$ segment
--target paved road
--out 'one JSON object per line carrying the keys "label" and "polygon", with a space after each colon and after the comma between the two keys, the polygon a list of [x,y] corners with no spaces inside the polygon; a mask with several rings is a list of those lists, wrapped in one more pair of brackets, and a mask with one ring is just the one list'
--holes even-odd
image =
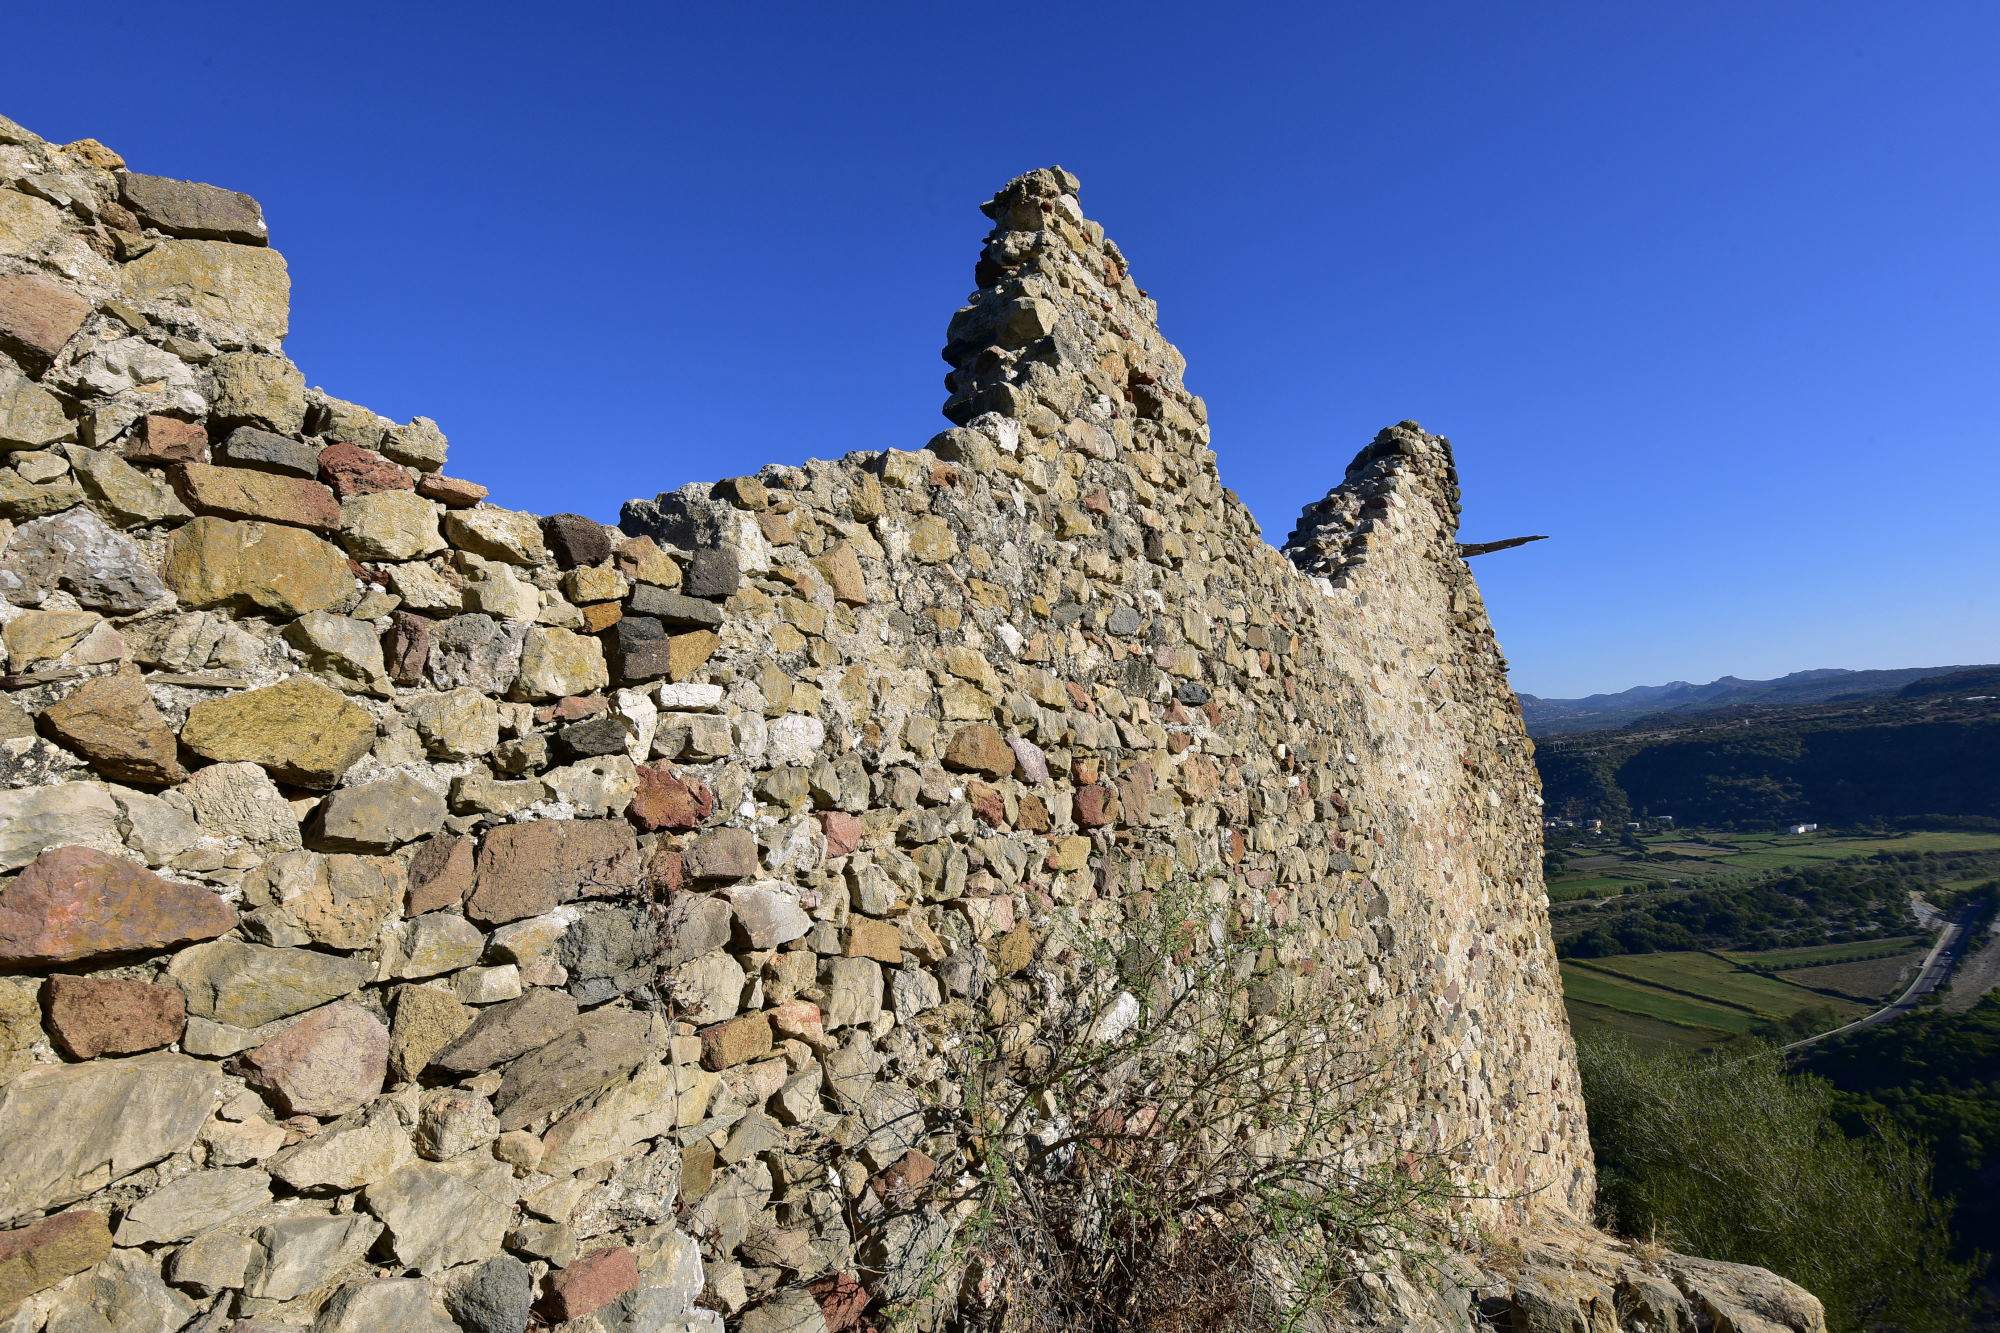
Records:
{"label": "paved road", "polygon": [[1915,1009],[1922,998],[1938,988],[1948,977],[1966,941],[1968,930],[1980,913],[1978,905],[1969,905],[1962,909],[1940,935],[1910,986],[1891,1004],[1847,1025],[1788,1045],[1784,1049],[1788,1051],[1796,1050],[1838,1035],[1892,1020]]}

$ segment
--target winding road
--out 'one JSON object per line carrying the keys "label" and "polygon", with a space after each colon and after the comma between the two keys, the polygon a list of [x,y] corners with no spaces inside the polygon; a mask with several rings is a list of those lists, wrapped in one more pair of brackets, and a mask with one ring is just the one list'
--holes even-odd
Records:
{"label": "winding road", "polygon": [[1849,1024],[1787,1045],[1783,1050],[1794,1051],[1838,1035],[1892,1020],[1914,1010],[1925,996],[1936,990],[1950,975],[1971,927],[1981,914],[1978,904],[1967,904],[1943,930],[1909,987],[1892,1003]]}

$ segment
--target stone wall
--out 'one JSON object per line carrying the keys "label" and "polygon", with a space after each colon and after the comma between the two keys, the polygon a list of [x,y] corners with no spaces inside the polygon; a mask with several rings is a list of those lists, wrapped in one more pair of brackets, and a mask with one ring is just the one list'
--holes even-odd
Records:
{"label": "stone wall", "polygon": [[282,353],[288,281],[250,197],[135,172],[93,140],[58,147],[0,119],[0,778],[0,1310],[4,1333],[203,1329],[680,1331],[862,1329],[911,1299],[947,1232],[884,1202],[951,1159],[931,1117],[953,1040],[984,1021],[1035,1021],[1055,919],[1116,931],[1133,900],[1190,879],[1288,932],[1284,971],[1332,985],[1400,1092],[1352,1128],[1357,1161],[1419,1150],[1450,1162],[1496,1248],[1469,1258],[1463,1285],[1380,1282],[1357,1321],[1464,1329],[1478,1305],[1527,1329],[1597,1318],[1649,1280],[1660,1319],[1731,1316],[1734,1328],[1816,1328],[1812,1298],[1751,1270],[1641,1262],[1587,1232],[1592,1172],[1540,882],[1538,793],[1527,741],[1476,589],[1455,547],[1457,490],[1448,444],[1407,422],[1380,434],[1278,552],[1218,478],[1204,418],[1147,300],[1061,170],[1030,172],[995,196],[974,297],[950,322],[947,429],[922,447],[774,468],[628,503],[619,526],[503,510],[445,471],[446,437],[423,417],[402,425],[312,388]]}

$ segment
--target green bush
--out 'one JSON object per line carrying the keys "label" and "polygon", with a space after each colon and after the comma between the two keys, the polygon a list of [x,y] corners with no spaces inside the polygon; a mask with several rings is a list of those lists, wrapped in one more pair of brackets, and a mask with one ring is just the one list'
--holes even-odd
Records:
{"label": "green bush", "polygon": [[1860,1139],[1847,1137],[1834,1116],[1834,1089],[1818,1077],[1788,1074],[1776,1048],[1733,1049],[1723,1057],[1641,1049],[1617,1038],[1580,1041],[1579,1057],[1600,1176],[1600,1198],[1611,1228],[1694,1254],[1769,1268],[1814,1292],[1825,1304],[1832,1333],[1944,1333],[1963,1328],[1973,1269],[1950,1259],[1949,1209],[1931,1196],[1929,1160],[1905,1135],[1876,1127]]}

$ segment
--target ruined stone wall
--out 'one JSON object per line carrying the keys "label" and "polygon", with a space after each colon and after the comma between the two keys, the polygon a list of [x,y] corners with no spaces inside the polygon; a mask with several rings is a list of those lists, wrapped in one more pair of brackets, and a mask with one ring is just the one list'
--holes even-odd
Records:
{"label": "ruined stone wall", "polygon": [[[1203,416],[1145,298],[1061,171],[1031,172],[996,195],[975,296],[949,328],[948,429],[922,447],[810,462],[631,502],[618,526],[503,510],[445,471],[446,437],[311,390],[284,354],[286,270],[248,196],[134,172],[93,141],[57,147],[0,120],[0,779],[0,1285],[0,1330],[573,1330],[851,1329],[918,1294],[946,1225],[884,1205],[949,1159],[930,1116],[957,1037],[984,1022],[1036,1019],[1057,918],[1116,932],[1133,900],[1193,880],[1286,932],[1285,972],[1336,988],[1396,1090],[1351,1131],[1357,1161],[1419,1151],[1452,1163],[1472,1217],[1499,1238],[1574,1234],[1591,1207],[1590,1161],[1540,884],[1537,794],[1528,745],[1476,589],[1454,546],[1458,495],[1447,444],[1407,422],[1382,433],[1279,553],[1218,479]],[[1476,1294],[1383,1291],[1382,1327],[1466,1327]],[[1523,1269],[1467,1280],[1535,1325]],[[1611,1302],[1617,1263],[1597,1260],[1555,1303]]]}

